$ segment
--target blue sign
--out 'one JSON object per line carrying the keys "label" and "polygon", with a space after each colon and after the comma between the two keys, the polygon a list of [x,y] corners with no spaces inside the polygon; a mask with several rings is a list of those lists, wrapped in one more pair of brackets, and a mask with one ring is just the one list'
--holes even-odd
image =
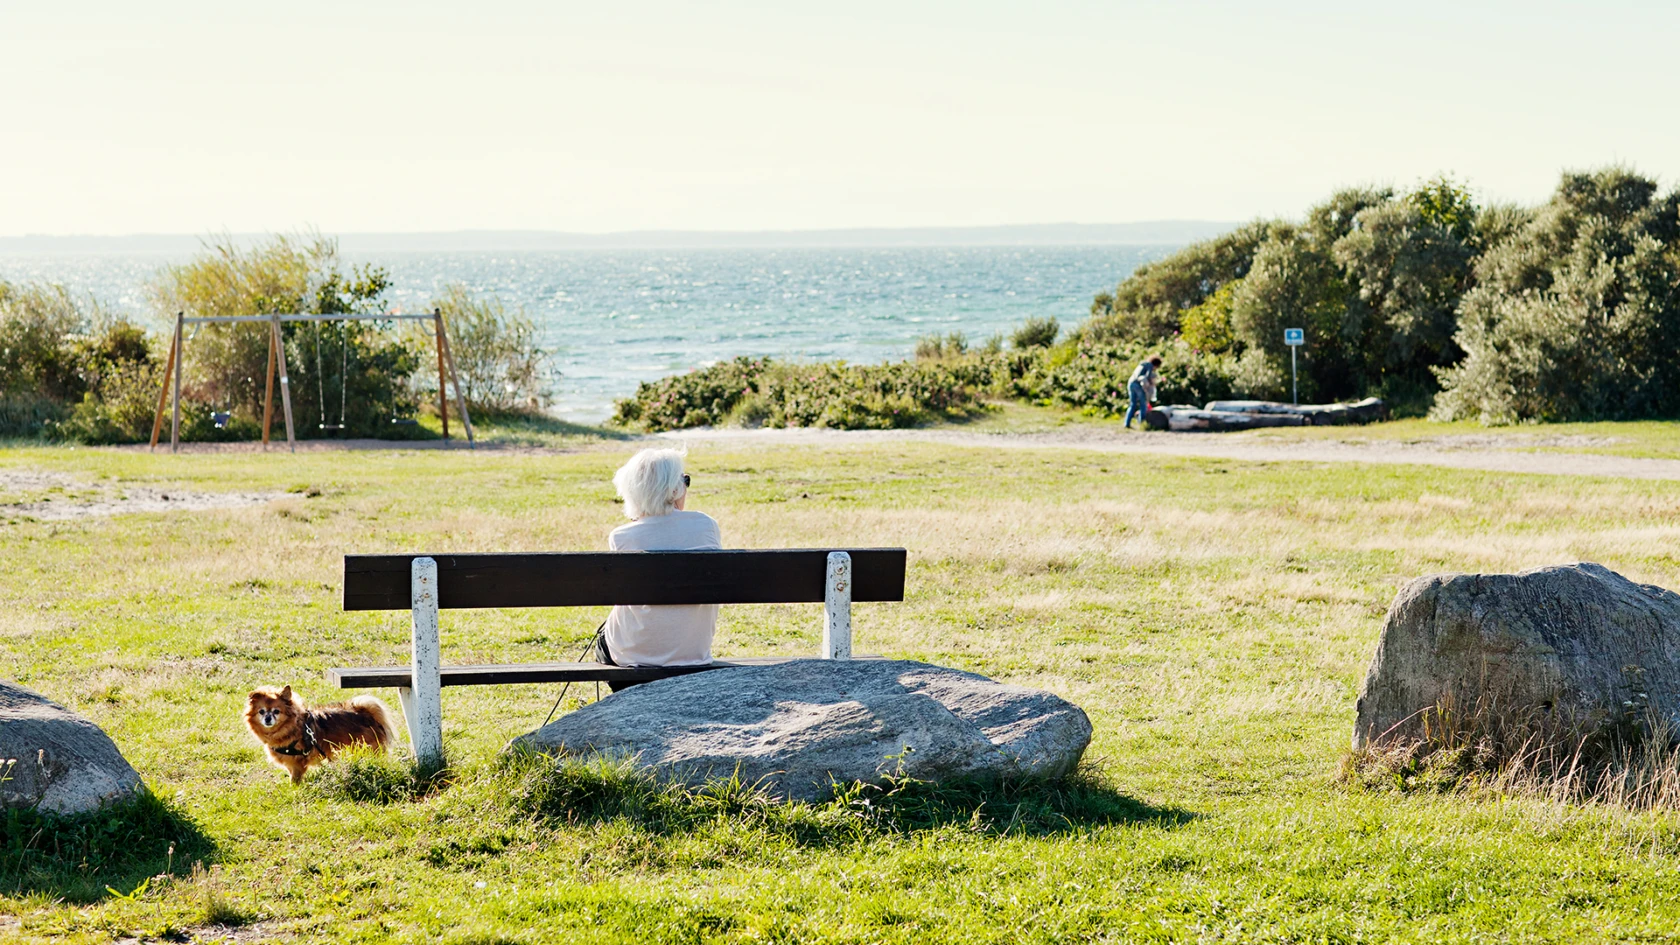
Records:
{"label": "blue sign", "polygon": [[1304,329],[1298,328],[1286,328],[1284,334],[1284,339],[1287,346],[1297,346],[1304,345]]}

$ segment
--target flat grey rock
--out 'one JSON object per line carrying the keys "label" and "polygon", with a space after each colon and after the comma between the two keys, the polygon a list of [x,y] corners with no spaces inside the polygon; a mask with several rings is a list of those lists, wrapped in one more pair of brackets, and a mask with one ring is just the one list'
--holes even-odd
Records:
{"label": "flat grey rock", "polygon": [[1354,748],[1421,737],[1423,712],[1445,702],[1461,713],[1491,704],[1506,714],[1543,713],[1571,726],[1593,726],[1649,710],[1680,722],[1680,595],[1655,586],[1637,584],[1595,563],[1537,568],[1517,574],[1439,575],[1418,579],[1401,590],[1390,609],[1358,703]]}
{"label": "flat grey rock", "polygon": [[777,797],[814,801],[828,796],[833,782],[872,781],[897,772],[930,782],[953,777],[1056,777],[1074,770],[1093,733],[1088,718],[1080,708],[1048,692],[998,683],[980,675],[909,661],[811,659],[766,666],[747,666],[687,675],[634,687],[586,706],[514,741],[510,747],[552,754],[633,756],[662,776],[697,784],[737,772],[747,782],[760,782]]}
{"label": "flat grey rock", "polygon": [[140,778],[103,731],[88,720],[26,688],[0,680],[0,775],[0,807],[32,807],[62,815],[83,813],[129,797],[144,788]]}

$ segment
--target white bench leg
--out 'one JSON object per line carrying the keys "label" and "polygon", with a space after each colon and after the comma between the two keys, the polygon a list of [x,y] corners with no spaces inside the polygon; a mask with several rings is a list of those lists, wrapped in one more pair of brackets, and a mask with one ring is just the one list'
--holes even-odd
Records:
{"label": "white bench leg", "polygon": [[821,654],[821,658],[849,660],[852,654],[851,630],[852,566],[850,555],[845,552],[830,552],[827,558],[825,590],[825,610]]}
{"label": "white bench leg", "polygon": [[418,762],[425,766],[441,766],[444,762],[441,709],[438,573],[435,559],[417,556],[411,563],[411,593],[412,637],[411,687],[398,690],[409,730],[411,744]]}

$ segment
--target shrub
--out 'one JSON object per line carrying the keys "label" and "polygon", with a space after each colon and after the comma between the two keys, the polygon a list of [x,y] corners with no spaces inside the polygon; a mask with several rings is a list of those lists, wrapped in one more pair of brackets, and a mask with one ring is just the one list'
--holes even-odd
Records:
{"label": "shrub", "polygon": [[961,332],[952,332],[942,337],[936,334],[925,335],[917,339],[914,356],[917,361],[942,360],[962,357],[967,354],[969,346],[965,335]]}
{"label": "shrub", "polygon": [[1014,365],[1006,389],[1014,396],[1045,404],[1057,403],[1102,416],[1122,416],[1129,404],[1129,380],[1139,363],[1156,352],[1164,356],[1157,384],[1159,402],[1201,404],[1211,400],[1228,398],[1237,393],[1249,393],[1236,386],[1237,360],[1229,356],[1197,352],[1180,338],[1164,345],[1079,344],[1063,351],[1061,359],[1053,356]]}
{"label": "shrub", "polygon": [[[107,397],[126,398],[139,379],[150,379],[153,404],[157,391],[152,349],[144,330],[124,320],[106,318],[95,305],[85,312],[61,286],[37,285],[14,286],[0,282],[0,435],[49,435],[86,440],[73,413],[89,410],[100,412]],[[142,434],[110,433],[88,442],[129,442]],[[120,428],[138,427],[138,421],[129,422],[133,411],[125,406]],[[147,434],[154,406],[144,406]]]}
{"label": "shrub", "polygon": [[992,367],[979,358],[945,361],[903,362],[866,366],[837,363],[809,365],[743,357],[685,374],[639,385],[636,394],[617,403],[613,422],[654,432],[700,426],[717,426],[734,419],[770,427],[825,427],[839,429],[882,429],[913,426],[943,417],[963,417],[982,409],[982,395],[992,384]]}
{"label": "shrub", "polygon": [[1485,423],[1671,417],[1680,414],[1680,363],[1673,355],[1680,346],[1680,191],[1659,198],[1655,182],[1618,168],[1589,174],[1567,174],[1550,202],[1476,262],[1477,286],[1464,297],[1456,339],[1466,353],[1462,362],[1438,371],[1444,389],[1433,415],[1445,419],[1476,418]]}
{"label": "shrub", "polygon": [[1033,348],[1048,348],[1054,344],[1060,331],[1060,325],[1054,317],[1030,317],[1011,334],[1011,343],[1018,351]]}
{"label": "shrub", "polygon": [[[539,413],[552,402],[552,383],[555,377],[551,353],[538,346],[536,325],[522,309],[509,312],[499,298],[478,299],[462,285],[448,285],[444,294],[431,303],[443,316],[464,395],[471,410],[488,414]],[[423,349],[431,344],[432,329],[423,323],[415,347]],[[436,386],[430,373],[421,372],[421,388],[435,396]]]}

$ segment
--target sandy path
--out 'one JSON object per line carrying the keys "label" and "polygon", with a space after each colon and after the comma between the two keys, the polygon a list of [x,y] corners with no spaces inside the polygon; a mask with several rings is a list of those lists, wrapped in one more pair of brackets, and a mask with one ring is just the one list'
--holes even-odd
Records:
{"label": "sandy path", "polygon": [[1680,480],[1680,460],[1633,458],[1581,453],[1538,453],[1496,448],[1488,444],[1493,438],[1479,438],[1455,448],[1445,440],[1434,443],[1263,440],[1245,433],[1225,434],[1164,433],[1120,434],[1089,428],[1071,432],[989,434],[950,430],[839,431],[816,429],[764,430],[691,430],[658,435],[660,439],[738,444],[828,444],[924,442],[997,449],[1076,449],[1121,454],[1186,456],[1247,461],[1406,464],[1515,473],[1598,476],[1635,479]]}

